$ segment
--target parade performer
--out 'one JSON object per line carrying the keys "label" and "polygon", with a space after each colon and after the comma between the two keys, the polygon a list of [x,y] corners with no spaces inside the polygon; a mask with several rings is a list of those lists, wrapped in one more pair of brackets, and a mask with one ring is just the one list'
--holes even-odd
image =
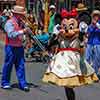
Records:
{"label": "parade performer", "polygon": [[7,34],[6,35],[5,51],[5,58],[3,68],[2,76],[1,85],[3,89],[11,89],[10,81],[11,73],[13,65],[15,65],[15,67],[19,83],[19,88],[25,91],[29,91],[29,88],[26,81],[25,76],[25,67],[24,69],[25,65],[24,53],[24,49],[22,45],[22,42],[23,34],[27,32],[29,30],[26,28],[23,29],[19,24],[19,21],[21,21],[20,18],[23,18],[26,13],[24,9],[24,7],[19,6],[15,5],[17,6],[14,6],[13,11],[12,9],[13,14],[12,18],[7,21],[5,25],[5,30]]}
{"label": "parade performer", "polygon": [[100,57],[99,59],[100,55],[100,23],[99,25],[100,21],[100,11],[98,10],[94,10],[91,17],[92,17],[92,21],[88,28],[87,33],[88,39],[86,51],[85,56],[87,61],[92,65],[95,70],[98,77],[100,78]]}
{"label": "parade performer", "polygon": [[48,66],[46,73],[44,74],[43,81],[48,83],[52,83],[57,85],[60,86],[65,87],[66,97],[67,95],[68,100],[75,100],[75,95],[73,89],[73,87],[82,86],[82,85],[91,84],[95,81],[99,80],[98,79],[93,68],[88,64],[86,60],[84,60],[84,66],[80,65],[80,41],[78,37],[79,31],[78,27],[78,23],[76,19],[74,18],[68,18],[70,19],[64,18],[62,21],[61,27],[62,27],[60,35],[61,36],[60,43],[60,48],[57,50],[59,51],[52,59]]}

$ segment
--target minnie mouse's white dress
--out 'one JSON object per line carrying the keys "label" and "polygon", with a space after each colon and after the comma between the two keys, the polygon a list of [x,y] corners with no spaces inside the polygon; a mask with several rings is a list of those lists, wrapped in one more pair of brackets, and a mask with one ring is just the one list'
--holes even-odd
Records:
{"label": "minnie mouse's white dress", "polygon": [[[82,86],[80,85],[90,84],[98,80],[98,79],[93,68],[85,61],[87,60],[82,59],[80,56],[80,54],[78,50],[80,43],[78,39],[77,38],[75,39],[69,43],[69,47],[68,45],[67,49],[65,45],[64,46],[63,48],[60,48],[59,53],[54,56],[49,64],[47,69],[44,75],[43,80],[44,82],[51,83],[61,86],[71,87]],[[63,44],[67,44],[66,43],[66,41],[63,41]]]}

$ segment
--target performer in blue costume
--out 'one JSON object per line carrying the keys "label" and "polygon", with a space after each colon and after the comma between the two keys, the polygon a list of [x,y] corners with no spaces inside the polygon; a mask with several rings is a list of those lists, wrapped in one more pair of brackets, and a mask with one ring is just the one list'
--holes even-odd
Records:
{"label": "performer in blue costume", "polygon": [[92,17],[92,22],[89,26],[87,31],[88,39],[86,51],[86,60],[92,65],[95,70],[95,71],[99,78],[100,78],[99,75],[100,77],[100,26],[99,28],[100,24],[99,26],[100,20],[100,11],[96,10],[94,12],[93,10]]}

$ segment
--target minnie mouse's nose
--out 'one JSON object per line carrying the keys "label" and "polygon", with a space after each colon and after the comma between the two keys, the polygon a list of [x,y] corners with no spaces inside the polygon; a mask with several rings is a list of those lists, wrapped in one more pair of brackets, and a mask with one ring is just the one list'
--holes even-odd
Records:
{"label": "minnie mouse's nose", "polygon": [[65,32],[68,33],[68,31],[69,30],[65,29]]}

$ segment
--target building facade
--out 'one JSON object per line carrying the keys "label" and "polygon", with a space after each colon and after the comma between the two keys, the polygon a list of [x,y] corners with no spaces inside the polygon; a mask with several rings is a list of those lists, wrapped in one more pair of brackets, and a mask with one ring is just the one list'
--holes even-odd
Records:
{"label": "building facade", "polygon": [[[38,12],[39,9],[44,9],[42,8],[44,5],[44,3],[46,0],[0,0],[0,11],[6,8],[11,8],[13,5],[17,4],[23,6],[27,8],[27,10],[31,10],[30,9],[34,11],[32,12]],[[67,8],[69,10],[73,7],[71,6],[76,6],[79,2],[80,4],[80,2],[85,4],[88,8],[92,10],[95,9],[100,9],[100,0],[47,0],[49,2],[49,6],[51,4],[55,4],[58,10],[60,10],[62,8]]]}
{"label": "building facade", "polygon": [[[74,6],[75,6],[76,8],[78,3],[82,3],[88,8],[90,9],[88,10],[99,9],[100,11],[100,0],[47,0],[48,1],[49,5],[52,4],[56,5],[56,6],[59,11],[61,8],[65,8],[69,10]],[[37,8],[41,6],[41,3],[43,7],[43,2],[46,1],[46,0],[26,0],[26,5],[27,9],[33,9],[34,12],[34,9],[39,9]]]}

